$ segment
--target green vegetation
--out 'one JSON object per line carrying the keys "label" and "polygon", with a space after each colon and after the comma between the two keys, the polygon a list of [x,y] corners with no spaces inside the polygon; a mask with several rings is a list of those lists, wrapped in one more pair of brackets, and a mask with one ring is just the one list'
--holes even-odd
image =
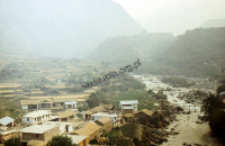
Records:
{"label": "green vegetation", "polygon": [[138,35],[132,36],[121,36],[109,38],[99,45],[97,49],[90,55],[90,59],[94,61],[105,61],[112,62],[118,65],[121,65],[121,63],[131,63],[135,60],[137,59],[137,54],[142,56],[142,59],[146,59],[153,58],[163,51],[164,51],[170,47],[170,46],[174,41],[174,36],[170,33],[150,33],[142,32],[144,33]]}
{"label": "green vegetation", "polygon": [[15,119],[16,118],[20,115],[24,113],[24,112],[26,112],[19,109],[20,107],[19,102],[17,101],[10,101],[6,99],[0,99],[0,109],[1,107],[0,114],[0,118],[2,118],[6,116],[9,116]]}
{"label": "green vegetation", "polygon": [[131,123],[127,124],[123,125],[125,126],[120,127],[121,130],[123,134],[123,136],[128,137],[134,139],[132,138],[136,138],[136,132],[138,127],[137,124]]}
{"label": "green vegetation", "polygon": [[136,79],[129,75],[125,73],[123,74],[121,74],[110,80],[109,80],[107,84],[109,85],[110,83],[110,86],[106,86],[105,81],[102,85],[102,83],[98,86],[101,86],[103,91],[116,91],[114,90],[125,91],[130,89],[137,90],[142,90],[146,88],[146,86],[143,82],[142,84],[138,79]]}
{"label": "green vegetation", "polygon": [[224,142],[225,142],[225,134],[224,136],[225,130],[225,113],[224,111],[225,107],[225,103],[223,103],[221,99],[212,95],[211,95],[204,100],[203,99],[202,110],[205,111],[205,115],[199,118],[204,121],[208,121],[212,132],[212,135],[220,139]]}
{"label": "green vegetation", "polygon": [[154,103],[158,103],[160,101],[150,96],[147,96],[146,91],[133,91],[129,90],[131,91],[125,91],[118,93],[116,97],[113,97],[115,98],[108,101],[115,106],[117,108],[119,108],[119,101],[132,100],[138,100],[139,104],[138,103],[138,108],[139,110],[146,109],[151,109],[155,108]]}
{"label": "green vegetation", "polygon": [[220,93],[225,91],[225,85],[222,85],[218,87],[216,93],[217,91],[217,95],[218,97]]}
{"label": "green vegetation", "polygon": [[[122,93],[125,91],[129,90],[129,92],[132,90],[142,90],[146,87],[145,84],[142,83],[136,79],[135,79],[127,74],[123,74],[125,75],[120,75],[112,79],[111,81],[109,80],[103,83],[99,83],[102,88],[101,90],[96,91],[96,93],[92,93],[87,101],[89,108],[93,108],[97,106],[102,102],[109,101],[111,102],[112,98],[115,98],[116,94],[115,91],[119,91]],[[134,95],[134,99],[138,97],[140,95],[138,94],[139,95]],[[117,105],[118,107],[118,103],[116,103]],[[139,91],[138,93],[140,93]],[[117,85],[118,84],[120,85]]]}
{"label": "green vegetation", "polygon": [[88,103],[89,107],[89,108],[93,108],[97,106],[102,102],[106,101],[107,98],[105,93],[100,90],[96,91],[95,93],[91,93],[91,95],[90,95],[88,100],[86,102]]}
{"label": "green vegetation", "polygon": [[0,74],[0,80],[14,79],[18,78],[22,78],[23,76],[23,72],[20,68],[18,63],[12,63],[8,65],[7,65],[3,68],[1,69]]}
{"label": "green vegetation", "polygon": [[188,85],[188,81],[184,78],[178,77],[165,77],[163,78],[162,78],[161,82],[162,80],[162,82],[170,84],[174,86],[179,86],[186,87]]}
{"label": "green vegetation", "polygon": [[75,144],[72,144],[72,139],[66,136],[58,135],[60,136],[56,136],[52,137],[53,138],[49,141],[48,142],[46,145],[47,146],[75,146]]}
{"label": "green vegetation", "polygon": [[121,131],[119,130],[114,130],[110,131],[107,135],[109,137],[121,137],[122,135]]}
{"label": "green vegetation", "polygon": [[4,142],[4,146],[22,146],[22,145],[19,138],[17,137],[9,139]]}
{"label": "green vegetation", "polygon": [[111,131],[106,135],[109,137],[122,137],[120,136],[128,137],[134,139],[132,138],[136,138],[136,132],[138,127],[137,124],[131,123],[127,123],[129,124],[126,124],[121,127],[120,127],[117,129]]}
{"label": "green vegetation", "polygon": [[153,74],[172,75],[183,75],[197,77],[209,77],[213,79],[217,79],[224,78],[224,64],[225,62],[224,57],[225,51],[224,47],[225,43],[225,28],[212,28],[208,29],[198,28],[197,29],[186,31],[186,33],[177,37],[175,41],[171,47],[159,55],[157,58],[150,62],[142,62],[142,66],[135,72],[140,74],[147,73]]}

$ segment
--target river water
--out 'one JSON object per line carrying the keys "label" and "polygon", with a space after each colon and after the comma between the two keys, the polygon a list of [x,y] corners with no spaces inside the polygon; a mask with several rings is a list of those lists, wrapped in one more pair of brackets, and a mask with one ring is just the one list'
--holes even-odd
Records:
{"label": "river water", "polygon": [[173,90],[169,91],[162,91],[164,92],[162,93],[167,95],[167,100],[172,104],[177,105],[183,107],[185,111],[189,110],[194,111],[196,109],[198,112],[200,109],[200,107],[198,103],[185,103],[185,101],[178,98],[176,97],[180,94],[178,93],[187,93],[190,91],[186,88],[180,87],[174,87],[168,84],[164,83],[163,83],[159,80],[159,76],[151,75],[148,76],[148,77],[141,75],[137,75],[131,74],[132,76],[140,81],[146,85],[146,90],[152,89],[156,94],[160,89],[164,89],[169,88]]}

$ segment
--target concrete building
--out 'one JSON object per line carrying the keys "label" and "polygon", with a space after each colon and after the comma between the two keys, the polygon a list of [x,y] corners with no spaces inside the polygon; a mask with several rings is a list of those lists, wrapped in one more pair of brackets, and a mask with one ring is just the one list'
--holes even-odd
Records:
{"label": "concrete building", "polygon": [[147,109],[142,109],[144,110],[141,110],[135,113],[134,116],[135,117],[140,119],[141,118],[148,118],[153,116],[154,113],[155,112]]}
{"label": "concrete building", "polygon": [[77,108],[77,102],[75,101],[72,101],[68,102],[64,102],[64,108],[67,109],[73,109]]}
{"label": "concrete building", "polygon": [[3,139],[5,140],[12,137],[17,130],[17,127],[14,127],[14,122],[15,120],[9,117],[3,117],[5,118],[1,118],[0,121],[0,139],[4,138]]}
{"label": "concrete building", "polygon": [[120,101],[119,103],[119,107],[121,110],[121,112],[124,112],[124,108],[126,112],[126,108],[127,109],[131,110],[132,108],[134,112],[137,112],[138,110],[138,101],[136,100],[131,100],[127,101]]}
{"label": "concrete building", "polygon": [[95,108],[87,110],[88,111],[85,111],[81,112],[77,115],[83,119],[88,120],[90,120],[92,118],[91,115],[98,112],[106,111],[104,108],[100,107],[95,107]]}
{"label": "concrete building", "polygon": [[100,127],[100,131],[104,130],[108,132],[111,131],[114,126],[112,119],[108,117],[103,117],[103,118],[96,120],[95,123]]}
{"label": "concrete building", "polygon": [[59,134],[64,134],[72,132],[74,129],[73,128],[74,126],[74,122],[60,122],[56,121],[58,122],[54,121],[49,121],[42,124],[43,125],[54,125],[59,127]]}
{"label": "concrete building", "polygon": [[12,118],[7,116],[8,117],[1,118],[0,121],[0,126],[5,126],[9,128],[12,127],[14,127],[14,121],[16,121]]}
{"label": "concrete building", "polygon": [[45,145],[48,141],[49,140],[54,136],[59,135],[59,127],[54,125],[35,125],[33,126],[32,126],[21,129],[20,130],[19,132],[21,133],[21,141],[23,144],[28,146],[33,145],[34,142],[37,145]]}
{"label": "concrete building", "polygon": [[0,126],[0,139],[2,139],[6,140],[12,138],[10,137],[14,137],[14,136],[17,131],[17,127],[13,127],[9,128],[5,126]]}
{"label": "concrete building", "polygon": [[66,135],[72,139],[72,143],[75,144],[77,145],[75,146],[88,146],[89,144],[89,137],[87,136],[71,135]]}
{"label": "concrete building", "polygon": [[91,121],[87,123],[84,127],[74,131],[69,134],[73,135],[88,136],[90,140],[91,140],[95,139],[99,141],[100,137],[100,127],[92,121]]}
{"label": "concrete building", "polygon": [[32,109],[38,109],[39,107],[39,100],[20,100],[21,109],[27,110]]}
{"label": "concrete building", "polygon": [[50,110],[38,110],[36,111],[30,112],[26,114],[22,117],[22,122],[24,122],[24,123],[33,125],[40,124],[46,121],[52,120],[60,117],[56,116],[51,116],[51,114],[52,114]]}
{"label": "concrete building", "polygon": [[53,108],[53,103],[54,103],[52,99],[41,99],[43,100],[39,100],[39,109],[44,109]]}
{"label": "concrete building", "polygon": [[121,116],[123,116],[119,113],[113,112],[99,112],[97,113],[96,113],[92,115],[91,116],[93,120],[94,121],[98,120],[104,117],[108,117],[112,119],[113,125],[116,126],[121,124]]}
{"label": "concrete building", "polygon": [[69,109],[69,110],[64,111],[53,114],[59,117],[59,121],[67,121],[72,119],[75,118],[76,112],[72,110]]}
{"label": "concrete building", "polygon": [[54,106],[57,107],[62,107],[63,108],[64,107],[64,103],[67,102],[76,101],[76,98],[54,98]]}

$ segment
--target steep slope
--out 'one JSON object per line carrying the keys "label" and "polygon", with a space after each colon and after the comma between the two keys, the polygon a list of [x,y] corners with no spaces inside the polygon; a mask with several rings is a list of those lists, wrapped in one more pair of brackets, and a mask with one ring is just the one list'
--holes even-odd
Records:
{"label": "steep slope", "polygon": [[141,72],[145,72],[165,74],[177,74],[195,76],[205,76],[216,77],[221,76],[221,73],[225,74],[224,72],[225,68],[224,66],[225,62],[225,28],[212,28],[206,29],[200,28],[202,29],[195,29],[187,32],[183,35],[177,37],[173,45],[167,50],[159,55],[153,62],[144,65],[137,71]]}
{"label": "steep slope", "polygon": [[214,27],[214,28],[219,27],[225,27],[225,18],[221,19],[211,19],[207,21],[199,27],[205,28],[209,28]]}
{"label": "steep slope", "polygon": [[29,51],[31,49],[30,53],[35,55],[56,56],[65,57],[76,56],[80,57],[89,53],[101,42],[106,38],[109,37],[121,35],[130,35],[142,33],[143,29],[137,22],[133,20],[119,4],[110,0],[96,0],[92,1],[80,0],[69,0],[65,1],[57,0],[48,0],[44,1],[36,0],[22,0],[18,1],[10,0],[5,1],[0,1],[0,35],[1,33],[0,42],[0,46],[1,50],[7,50],[3,53],[12,52],[20,53],[23,50]]}
{"label": "steep slope", "polygon": [[99,45],[96,49],[89,57],[90,60],[97,61],[119,62],[128,62],[138,59],[136,58],[140,58],[143,60],[152,60],[155,56],[169,48],[171,44],[172,44],[174,40],[174,36],[170,33],[145,33],[143,32],[142,34],[133,36],[122,36],[109,38],[107,39]]}

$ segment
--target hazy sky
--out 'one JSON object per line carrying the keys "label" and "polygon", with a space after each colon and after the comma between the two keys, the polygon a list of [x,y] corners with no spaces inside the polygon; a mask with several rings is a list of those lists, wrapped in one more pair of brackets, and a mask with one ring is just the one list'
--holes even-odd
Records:
{"label": "hazy sky", "polygon": [[185,30],[192,29],[198,27],[202,24],[209,19],[225,18],[225,0],[114,0],[122,5],[127,12],[129,13],[131,17],[138,21],[147,31],[152,32],[171,32],[176,35],[181,34],[185,32]]}

